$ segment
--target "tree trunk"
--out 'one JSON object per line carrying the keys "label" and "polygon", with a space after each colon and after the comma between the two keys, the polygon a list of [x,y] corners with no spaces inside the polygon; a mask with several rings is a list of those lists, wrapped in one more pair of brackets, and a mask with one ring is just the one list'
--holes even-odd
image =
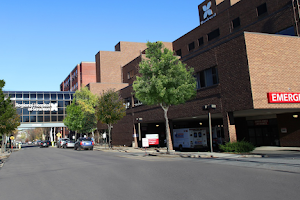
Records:
{"label": "tree trunk", "polygon": [[171,137],[169,123],[167,114],[169,107],[170,106],[164,106],[161,104],[160,104],[163,110],[164,110],[164,114],[166,127],[166,133],[167,149],[167,153],[169,153],[169,150],[173,150],[172,140]]}
{"label": "tree trunk", "polygon": [[1,153],[4,153],[4,134],[2,134],[2,140],[1,149]]}

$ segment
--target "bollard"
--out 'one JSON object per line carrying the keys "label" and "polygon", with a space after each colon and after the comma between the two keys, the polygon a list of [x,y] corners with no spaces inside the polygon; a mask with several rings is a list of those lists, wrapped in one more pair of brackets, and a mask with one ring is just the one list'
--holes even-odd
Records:
{"label": "bollard", "polygon": [[54,141],[50,142],[52,143],[52,147],[54,147]]}
{"label": "bollard", "polygon": [[21,143],[19,143],[19,149],[21,149]]}

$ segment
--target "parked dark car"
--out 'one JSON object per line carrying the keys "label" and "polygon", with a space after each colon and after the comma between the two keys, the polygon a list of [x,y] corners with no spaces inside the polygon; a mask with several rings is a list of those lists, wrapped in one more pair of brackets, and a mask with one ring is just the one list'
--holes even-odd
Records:
{"label": "parked dark car", "polygon": [[47,147],[51,146],[50,145],[50,141],[46,140],[45,141],[41,141],[40,146],[40,148]]}
{"label": "parked dark car", "polygon": [[80,138],[76,141],[74,146],[74,150],[78,150],[85,149],[93,150],[94,142],[92,139],[93,138],[87,137],[89,138]]}

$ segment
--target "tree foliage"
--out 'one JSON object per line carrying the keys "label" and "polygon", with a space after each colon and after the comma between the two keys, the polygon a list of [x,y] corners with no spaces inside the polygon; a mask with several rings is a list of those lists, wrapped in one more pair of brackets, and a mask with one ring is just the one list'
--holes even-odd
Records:
{"label": "tree foliage", "polygon": [[0,135],[2,135],[2,148],[4,147],[3,142],[4,144],[4,138],[3,140],[4,135],[8,135],[8,134],[13,132],[20,124],[20,117],[17,113],[16,109],[12,103],[10,99],[10,98],[5,96],[2,89],[5,85],[5,81],[4,80],[0,80]]}
{"label": "tree foliage", "polygon": [[109,144],[111,141],[111,131],[112,125],[117,123],[120,120],[126,115],[126,109],[123,103],[123,99],[120,97],[119,93],[114,91],[113,89],[110,89],[105,92],[103,91],[102,95],[98,98],[96,109],[96,116],[99,121],[104,124],[107,124],[109,132]]}
{"label": "tree foliage", "polygon": [[0,80],[0,135],[9,133],[16,129],[20,124],[20,117],[17,113],[16,109],[12,103],[9,97],[5,97],[5,96],[2,90],[5,84],[5,82],[4,80]]}
{"label": "tree foliage", "polygon": [[194,71],[193,69],[188,67],[179,60],[172,51],[164,47],[161,42],[152,43],[147,42],[146,57],[139,65],[139,72],[142,76],[137,76],[133,84],[133,88],[136,98],[140,100],[143,104],[152,105],[159,105],[163,108],[166,122],[167,144],[169,150],[173,150],[170,134],[167,113],[170,106],[183,103],[192,98],[196,95],[196,81],[193,75]]}
{"label": "tree foliage", "polygon": [[83,88],[79,91],[76,91],[72,102],[70,105],[68,105],[66,109],[67,115],[63,122],[71,131],[75,131],[77,133],[88,133],[92,132],[96,129],[97,125],[97,120],[95,114],[95,108],[97,100],[97,97],[88,90],[88,88]]}

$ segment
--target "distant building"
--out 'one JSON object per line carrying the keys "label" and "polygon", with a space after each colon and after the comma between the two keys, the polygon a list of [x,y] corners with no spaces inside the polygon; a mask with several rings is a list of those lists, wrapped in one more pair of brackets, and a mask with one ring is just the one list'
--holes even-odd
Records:
{"label": "distant building", "polygon": [[96,75],[95,66],[95,62],[81,62],[81,63],[76,65],[76,66],[70,73],[65,80],[61,83],[60,87],[60,91],[74,91],[79,90],[83,87],[85,87],[88,83],[95,82],[96,82]]}

